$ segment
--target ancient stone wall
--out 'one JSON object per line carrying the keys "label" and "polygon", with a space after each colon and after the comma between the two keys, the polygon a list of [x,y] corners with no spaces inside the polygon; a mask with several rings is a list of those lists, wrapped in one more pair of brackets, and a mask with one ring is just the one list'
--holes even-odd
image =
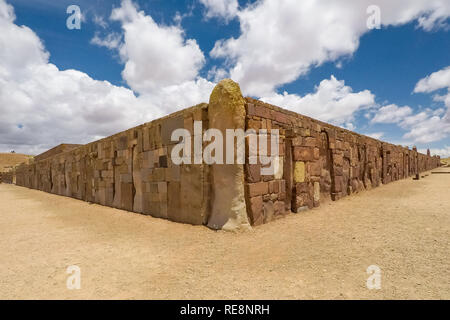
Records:
{"label": "ancient stone wall", "polygon": [[246,129],[267,130],[269,135],[272,129],[278,129],[280,134],[279,160],[281,169],[272,176],[261,176],[260,171],[262,164],[246,164],[246,194],[248,214],[253,225],[266,223],[291,211],[298,212],[315,207],[328,200],[337,200],[350,194],[412,176],[418,173],[438,167],[440,163],[440,158],[421,154],[414,150],[380,141],[304,116],[247,97],[246,102]]}
{"label": "ancient stone wall", "polygon": [[82,145],[76,144],[61,144],[40,154],[34,157],[35,161],[38,161],[55,156],[57,154],[65,152],[72,150],[81,146]]}
{"label": "ancient stone wall", "polygon": [[[386,143],[364,136],[249,98],[243,99],[238,85],[230,80],[223,80],[214,90],[209,103],[195,106],[92,143],[62,152],[47,152],[43,158],[16,168],[13,177],[17,185],[75,198],[99,204],[185,223],[208,226],[215,229],[235,230],[266,223],[291,211],[297,212],[318,206],[325,201],[339,199],[350,194],[408,177],[439,166],[440,159]],[[244,164],[209,165],[205,164],[174,164],[171,158],[172,150],[178,142],[171,141],[172,131],[181,128],[188,130],[194,140],[201,135],[194,130],[194,121],[202,121],[201,137],[209,127],[224,132],[228,129],[253,129],[259,132],[263,129],[270,135],[272,129],[279,129],[280,137],[279,154],[276,160],[276,170],[270,175],[261,175],[261,163],[249,164],[250,135],[246,137],[247,158]],[[210,144],[202,140],[202,147]]]}
{"label": "ancient stone wall", "polygon": [[176,113],[164,118],[153,121],[81,147],[40,160],[28,165],[21,165],[16,170],[16,184],[27,187],[117,208],[169,219],[173,221],[196,224],[205,224],[207,217],[208,191],[208,165],[174,165],[170,159],[171,150],[177,142],[170,142],[173,129],[184,128],[192,131],[194,120],[207,121],[207,105],[203,104]]}

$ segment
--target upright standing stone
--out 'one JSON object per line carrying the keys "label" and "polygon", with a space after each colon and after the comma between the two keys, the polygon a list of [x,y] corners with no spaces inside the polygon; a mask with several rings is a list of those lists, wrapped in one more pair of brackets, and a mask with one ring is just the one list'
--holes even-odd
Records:
{"label": "upright standing stone", "polygon": [[[248,220],[246,206],[244,190],[245,179],[244,176],[244,165],[240,164],[215,164],[211,165],[212,183],[211,214],[208,221],[208,227],[215,229],[234,230],[249,229],[250,225]],[[220,130],[222,133],[226,142],[226,129],[241,129],[245,130],[245,101],[242,95],[238,84],[229,79],[224,79],[214,89],[211,95],[208,109],[209,127]],[[226,159],[226,151],[224,146],[224,159]]]}

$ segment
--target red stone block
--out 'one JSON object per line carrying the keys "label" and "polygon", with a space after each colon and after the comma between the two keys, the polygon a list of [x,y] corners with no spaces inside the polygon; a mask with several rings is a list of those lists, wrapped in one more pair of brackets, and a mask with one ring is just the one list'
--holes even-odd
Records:
{"label": "red stone block", "polygon": [[257,196],[257,197],[250,198],[250,215],[249,213],[250,219],[250,223],[254,226],[260,225],[264,223],[263,212],[263,201],[261,196]]}
{"label": "red stone block", "polygon": [[274,204],[274,211],[275,215],[281,215],[285,214],[285,206],[284,202],[280,201],[276,201]]}
{"label": "red stone block", "polygon": [[314,160],[314,156],[313,149],[309,147],[294,147],[294,160],[297,161],[312,161]]}
{"label": "red stone block", "polygon": [[260,182],[261,180],[261,165],[259,164],[248,164],[245,166],[246,170],[246,178],[247,182],[253,183]]}
{"label": "red stone block", "polygon": [[342,192],[343,178],[343,176],[336,176],[334,177],[335,185],[335,190],[333,190],[337,193]]}
{"label": "red stone block", "polygon": [[248,195],[249,197],[253,197],[266,194],[268,193],[268,183],[266,182],[258,182],[260,183],[255,183],[247,184],[248,191]]}
{"label": "red stone block", "polygon": [[280,184],[279,180],[274,180],[276,181],[270,181],[269,184],[269,193],[278,193],[279,191],[279,184]]}
{"label": "red stone block", "polygon": [[275,112],[274,115],[274,120],[281,123],[286,124],[292,123],[290,122],[289,116],[281,112]]}
{"label": "red stone block", "polygon": [[314,161],[316,162],[311,162],[310,161],[308,170],[310,175],[313,176],[319,176],[321,175],[322,163],[319,161]]}
{"label": "red stone block", "polygon": [[304,182],[305,183],[297,183],[295,187],[297,196],[298,195],[304,193],[308,193],[308,195],[310,191],[310,187],[308,183]]}
{"label": "red stone block", "polygon": [[316,147],[317,145],[317,143],[316,138],[312,137],[305,137],[303,141],[303,145],[309,147]]}

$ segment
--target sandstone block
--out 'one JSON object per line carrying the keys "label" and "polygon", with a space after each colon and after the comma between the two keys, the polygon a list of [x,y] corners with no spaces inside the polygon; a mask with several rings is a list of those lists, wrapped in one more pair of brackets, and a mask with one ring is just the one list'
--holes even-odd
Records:
{"label": "sandstone block", "polygon": [[251,183],[261,182],[261,165],[259,164],[248,164],[244,167],[246,167],[246,180]]}
{"label": "sandstone block", "polygon": [[309,147],[294,147],[294,160],[297,161],[312,161],[314,160],[314,156],[313,149]]}
{"label": "sandstone block", "polygon": [[263,208],[263,203],[262,196],[258,196],[256,197],[250,198],[250,209],[249,207],[250,218],[251,224],[254,226],[260,225],[264,223]]}
{"label": "sandstone block", "polygon": [[249,197],[253,197],[266,194],[269,192],[268,185],[268,183],[266,182],[260,182],[258,183],[253,183],[247,184],[248,194]]}
{"label": "sandstone block", "polygon": [[301,161],[297,161],[295,162],[294,171],[294,181],[297,183],[305,182],[306,176],[305,163]]}

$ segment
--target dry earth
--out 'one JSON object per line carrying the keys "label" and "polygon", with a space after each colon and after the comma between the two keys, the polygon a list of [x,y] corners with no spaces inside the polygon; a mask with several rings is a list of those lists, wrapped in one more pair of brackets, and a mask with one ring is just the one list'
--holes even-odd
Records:
{"label": "dry earth", "polygon": [[441,159],[441,162],[448,166],[450,166],[450,158],[445,158],[447,159]]}
{"label": "dry earth", "polygon": [[10,171],[9,170],[9,168],[25,161],[32,157],[32,156],[22,154],[12,153],[0,153],[0,172]]}
{"label": "dry earth", "polygon": [[[114,209],[11,185],[0,184],[0,299],[91,299],[95,298],[142,299],[310,299],[368,299],[450,299],[450,174],[430,174],[419,181],[403,180],[329,204],[302,214],[292,215],[246,233],[237,234],[213,231],[203,227],[194,227]],[[81,269],[81,290],[66,289],[66,267],[77,264]],[[367,269],[368,265],[378,265],[381,269],[381,290],[366,289]]]}

